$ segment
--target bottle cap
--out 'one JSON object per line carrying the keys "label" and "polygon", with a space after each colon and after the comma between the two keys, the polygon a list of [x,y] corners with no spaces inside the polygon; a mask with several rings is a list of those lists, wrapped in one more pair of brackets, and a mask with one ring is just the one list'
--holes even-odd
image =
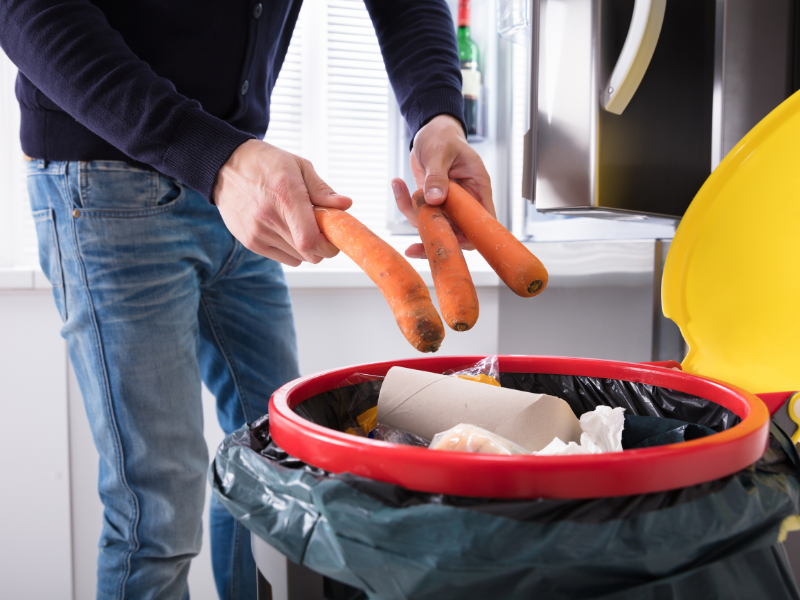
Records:
{"label": "bottle cap", "polygon": [[470,0],[459,0],[458,5],[458,27],[470,27]]}

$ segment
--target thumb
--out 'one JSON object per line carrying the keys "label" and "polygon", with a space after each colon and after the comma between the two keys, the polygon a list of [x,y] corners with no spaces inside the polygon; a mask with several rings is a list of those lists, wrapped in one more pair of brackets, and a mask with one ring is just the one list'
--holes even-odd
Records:
{"label": "thumb", "polygon": [[300,168],[307,191],[312,204],[316,206],[346,210],[352,205],[352,200],[348,197],[337,193],[326,183],[318,175],[309,161],[301,158]]}
{"label": "thumb", "polygon": [[449,165],[444,158],[440,156],[429,160],[425,163],[425,177],[423,189],[426,202],[432,205],[438,205],[443,203],[447,196],[447,192],[449,185]]}

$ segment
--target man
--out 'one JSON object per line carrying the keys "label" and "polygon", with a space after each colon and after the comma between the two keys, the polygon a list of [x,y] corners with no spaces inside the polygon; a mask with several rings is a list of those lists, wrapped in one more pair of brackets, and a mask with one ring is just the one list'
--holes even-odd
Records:
{"label": "man", "polygon": [[[21,140],[29,162],[28,178],[42,267],[51,282],[100,458],[99,492],[105,508],[98,564],[98,598],[186,598],[189,562],[199,551],[207,463],[200,398],[201,379],[216,396],[220,423],[226,434],[267,412],[267,401],[275,388],[299,375],[289,294],[279,264],[317,263],[338,253],[317,228],[311,205],[348,209],[352,200],[333,191],[307,161],[261,141],[269,123],[269,97],[285,55],[301,4],[300,0],[176,0],[172,2],[89,0],[4,0],[0,5],[0,44],[20,71],[16,89],[22,113]],[[459,67],[452,19],[444,0],[366,0],[395,93],[414,138],[412,167],[431,204],[445,200],[448,178],[459,180],[492,209],[488,174],[464,139]],[[214,575],[221,598],[254,598],[255,578],[248,533],[213,499],[210,518]],[[402,211],[410,213],[408,190],[397,180],[392,185]]]}

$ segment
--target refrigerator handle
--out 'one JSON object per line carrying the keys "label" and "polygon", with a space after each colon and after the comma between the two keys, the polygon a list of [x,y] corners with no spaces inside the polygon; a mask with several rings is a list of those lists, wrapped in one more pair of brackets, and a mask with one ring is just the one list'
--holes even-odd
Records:
{"label": "refrigerator handle", "polygon": [[661,32],[667,0],[635,0],[632,20],[621,53],[602,94],[602,103],[605,110],[618,115],[622,114],[638,88],[649,65]]}
{"label": "refrigerator handle", "polygon": [[531,0],[531,43],[529,113],[529,130],[524,134],[523,143],[523,150],[522,197],[532,202],[535,200],[537,131],[538,113],[538,88],[540,7],[540,0]]}

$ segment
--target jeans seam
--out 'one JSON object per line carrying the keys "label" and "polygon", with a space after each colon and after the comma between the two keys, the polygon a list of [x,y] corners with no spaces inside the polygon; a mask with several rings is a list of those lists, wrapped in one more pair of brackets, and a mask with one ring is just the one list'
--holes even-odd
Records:
{"label": "jeans seam", "polygon": [[158,205],[158,185],[157,174],[154,172],[150,172],[150,200],[149,204],[155,207]]}
{"label": "jeans seam", "polygon": [[126,211],[122,211],[111,209],[88,209],[81,212],[81,218],[144,218],[158,215],[170,212],[174,209],[178,199],[175,202],[163,207],[158,208],[140,209],[133,209]]}
{"label": "jeans seam", "polygon": [[229,588],[229,598],[233,600],[238,598],[238,582],[236,565],[239,554],[240,534],[240,527],[238,521],[234,521],[234,529],[233,550],[231,554],[231,576]]}
{"label": "jeans seam", "polygon": [[61,183],[63,188],[63,192],[65,200],[68,206],[68,208],[72,209],[72,201],[69,192],[68,174],[68,170],[64,168],[61,178]]}
{"label": "jeans seam", "polygon": [[79,198],[80,206],[84,208],[89,206],[88,199],[89,184],[88,183],[88,172],[87,163],[83,162],[79,162]]}
{"label": "jeans seam", "polygon": [[232,377],[239,401],[240,407],[247,421],[251,420],[249,403],[246,398],[244,391],[240,383],[240,376],[235,366],[235,362],[231,353],[225,341],[224,334],[219,326],[211,308],[207,300],[201,294],[200,303],[209,321],[209,325],[215,340],[224,358]]}
{"label": "jeans seam", "polygon": [[[134,516],[129,525],[129,530],[134,543],[125,556],[124,561],[126,568],[121,577],[118,588],[120,600],[124,598],[125,587],[131,571],[131,558],[134,553],[139,550],[138,529],[140,514],[139,499],[128,483],[124,470],[124,459],[119,429],[111,400],[110,382],[108,376],[108,371],[103,352],[95,310],[87,279],[85,266],[79,250],[78,236],[76,229],[76,220],[72,219],[72,226],[73,243],[75,247],[77,260],[80,265],[80,270],[84,291],[87,297],[92,327],[94,348],[102,368],[103,382],[103,393],[106,412],[113,429],[114,444],[116,452],[116,465],[120,479],[125,489],[130,495],[134,511]],[[71,204],[67,195],[65,199]]]}
{"label": "jeans seam", "polygon": [[234,241],[233,248],[226,259],[219,271],[205,283],[201,284],[204,287],[209,287],[215,283],[226,273],[233,269],[237,265],[239,264],[244,256],[244,247],[236,238],[232,236]]}

